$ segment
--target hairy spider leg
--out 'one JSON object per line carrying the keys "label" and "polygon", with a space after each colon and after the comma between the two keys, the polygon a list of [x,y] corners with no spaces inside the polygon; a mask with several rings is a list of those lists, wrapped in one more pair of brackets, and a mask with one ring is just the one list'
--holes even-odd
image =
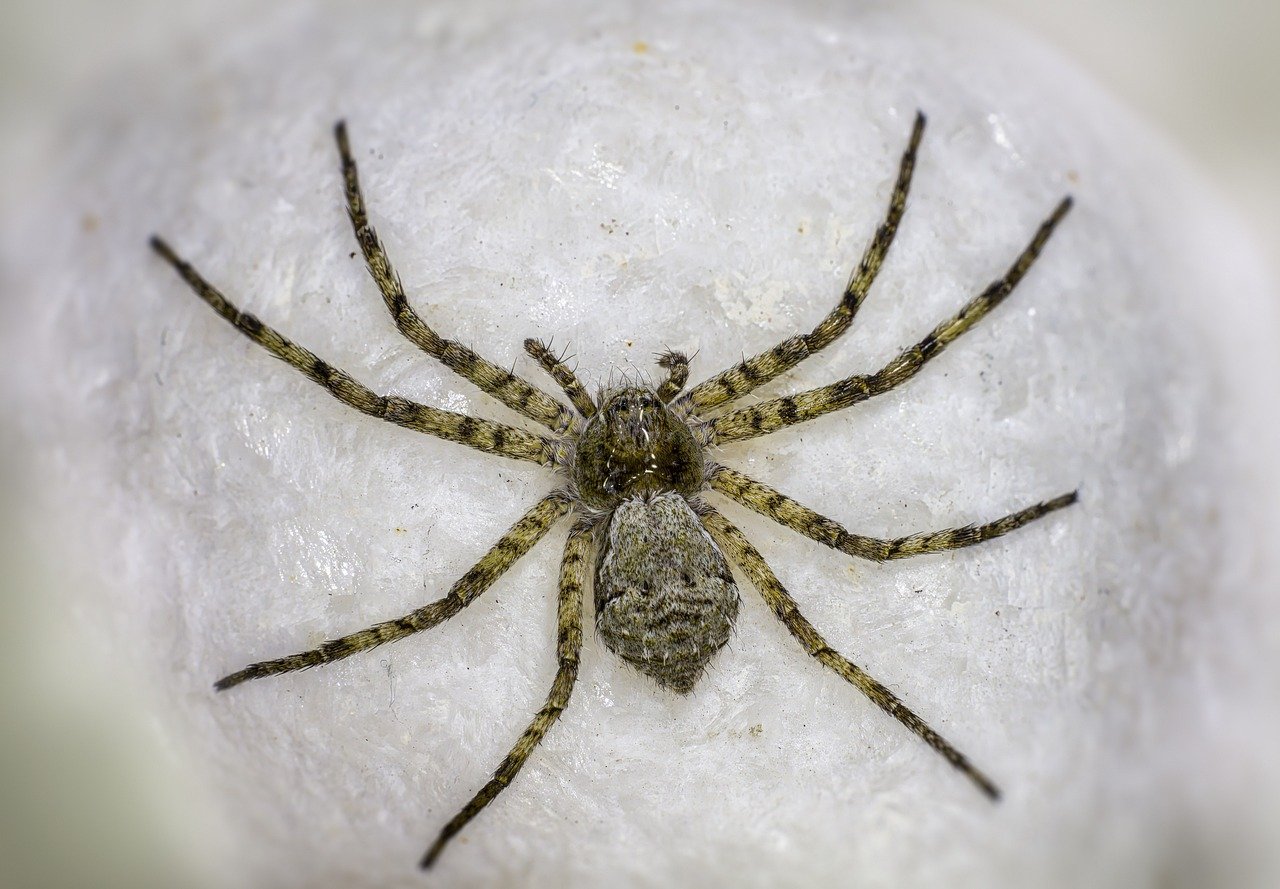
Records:
{"label": "hairy spider leg", "polygon": [[431,867],[449,841],[508,786],[568,704],[578,673],[582,636],[583,593],[587,574],[593,532],[590,523],[580,521],[571,531],[566,542],[560,573],[557,619],[557,671],[545,703],[499,766],[494,775],[454,818],[447,823],[422,860],[421,865],[424,869]]}
{"label": "hairy spider leg", "polygon": [[565,355],[556,356],[548,344],[540,340],[531,338],[524,341],[524,349],[560,387],[566,396],[583,417],[588,419],[595,415],[597,407],[585,388],[565,362]]}
{"label": "hairy spider leg", "polygon": [[368,415],[446,440],[460,443],[485,452],[550,466],[555,460],[555,446],[546,438],[497,422],[431,407],[395,396],[379,396],[345,372],[327,363],[308,350],[294,343],[249,313],[241,311],[156,235],[149,241],[153,249],[176,270],[198,296],[247,337],[325,388],[340,401]]}
{"label": "hairy spider leg", "polygon": [[689,374],[689,359],[685,354],[675,351],[669,350],[659,354],[657,364],[669,372],[667,378],[662,382],[657,390],[658,398],[664,403],[669,403],[676,397],[686,384]]}
{"label": "hairy spider leg", "polygon": [[744,572],[772,610],[807,652],[864,693],[874,703],[917,735],[968,778],[989,798],[998,801],[1000,793],[994,783],[884,686],[847,658],[835,651],[800,612],[797,605],[760,554],[738,528],[713,509],[708,507],[700,517],[703,525],[724,551],[726,556]]}
{"label": "hairy spider leg", "polygon": [[485,359],[469,348],[440,336],[422,320],[409,304],[401,282],[368,218],[365,202],[360,188],[356,164],[352,155],[344,120],[335,125],[335,134],[341,161],[349,217],[369,269],[400,332],[423,351],[521,415],[543,425],[557,433],[566,432],[572,420],[572,414],[567,407],[522,378]]}
{"label": "hairy spider leg", "polygon": [[317,648],[266,662],[255,663],[218,681],[214,687],[221,692],[249,680],[306,669],[335,661],[431,628],[451,618],[487,590],[499,577],[536,544],[559,519],[570,511],[572,502],[564,493],[557,491],[542,499],[528,511],[461,577],[453,584],[446,596],[399,618],[379,623],[349,635],[323,643]]}
{"label": "hairy spider leg", "polygon": [[860,261],[851,274],[839,303],[812,332],[789,338],[768,351],[756,355],[698,384],[676,402],[694,415],[703,415],[720,406],[738,399],[769,382],[832,343],[847,331],[878,274],[896,233],[905,210],[918,150],[926,122],[924,114],[917,112],[907,148],[902,156],[886,216],[875,232]]}
{"label": "hairy spider leg", "polygon": [[1041,225],[1033,238],[1004,275],[971,300],[954,316],[941,323],[920,342],[902,352],[880,370],[870,375],[855,375],[825,386],[726,413],[710,421],[711,441],[717,444],[754,438],[837,411],[891,390],[912,377],[945,347],[971,328],[1009,295],[1032,266],[1055,229],[1072,206],[1072,199],[1066,196]]}
{"label": "hairy spider leg", "polygon": [[712,489],[770,519],[826,546],[853,556],[879,562],[964,548],[1001,536],[1076,502],[1078,493],[1074,491],[1036,504],[988,523],[885,539],[853,534],[836,522],[801,504],[771,487],[733,469],[716,465],[708,480]]}

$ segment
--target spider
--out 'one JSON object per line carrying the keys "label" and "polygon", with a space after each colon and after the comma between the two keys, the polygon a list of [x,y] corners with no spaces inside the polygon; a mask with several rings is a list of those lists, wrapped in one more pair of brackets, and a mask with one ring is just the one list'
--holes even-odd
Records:
{"label": "spider", "polygon": [[600,389],[595,399],[548,344],[529,338],[523,348],[560,387],[568,405],[457,342],[443,338],[414,311],[368,217],[344,121],[335,126],[348,214],[368,267],[400,332],[420,349],[545,431],[537,432],[376,393],[231,303],[157,236],[149,243],[205,302],[247,337],[363,413],[481,451],[552,468],[562,484],[534,505],[438,601],[306,651],[250,665],[217,681],[219,692],[251,680],[326,664],[438,626],[478,598],[562,518],[573,516],[560,565],[557,616],[557,671],[545,702],[491,778],[440,832],[420,863],[428,869],[453,837],[508,786],[567,705],[579,671],[584,591],[594,571],[595,628],[606,647],[667,690],[687,695],[730,636],[740,603],[730,564],[736,565],[806,652],[843,678],[928,744],[994,802],[1000,795],[994,783],[881,683],[826,643],[747,537],[704,498],[707,491],[719,494],[835,550],[863,559],[883,561],[964,548],[1005,534],[1077,501],[1075,490],[989,522],[889,539],[862,536],[713,458],[715,446],[763,436],[846,408],[901,385],[1004,300],[1029,270],[1072,203],[1064,197],[1006,272],[926,336],[873,373],[853,375],[821,387],[736,408],[731,405],[834,342],[849,329],[888,252],[904,212],[926,117],[917,112],[885,215],[835,306],[815,328],[728,368],[685,391],[690,359],[672,350],[657,356],[665,377],[657,387],[633,381]]}

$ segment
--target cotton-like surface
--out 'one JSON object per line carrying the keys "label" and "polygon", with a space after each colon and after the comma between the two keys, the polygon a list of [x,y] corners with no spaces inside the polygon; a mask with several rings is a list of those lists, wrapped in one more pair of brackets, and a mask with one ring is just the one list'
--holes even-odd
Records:
{"label": "cotton-like surface", "polygon": [[[1279,821],[1274,800],[1275,560],[1265,545],[1276,526],[1272,423],[1277,322],[1258,262],[1230,219],[1156,140],[1063,64],[1019,35],[930,6],[700,2],[609,7],[576,1],[514,8],[492,2],[295,8],[213,26],[83,100],[42,162],[27,217],[5,219],[14,302],[3,320],[22,439],[40,450],[26,465],[51,554],[93,580],[65,605],[87,638],[82,656],[133,681],[120,718],[148,723],[193,788],[178,817],[207,825],[211,883],[224,886],[1208,885],[1276,873],[1261,844]],[[569,347],[584,382],[648,373],[664,347],[694,353],[693,382],[815,324],[831,307],[881,217],[917,107],[930,115],[906,217],[882,273],[849,335],[758,394],[766,397],[877,369],[1001,274],[1064,193],[1077,204],[1015,295],[903,387],[846,412],[722,450],[718,457],[862,533],[891,536],[988,520],[1078,487],[1081,503],[981,547],[884,565],[856,562],[711,496],[746,531],[829,642],[888,685],[1004,789],[994,807],[926,745],[805,654],[745,583],[737,633],[690,696],[662,693],[586,633],[580,681],[569,708],[510,788],[456,839],[427,879],[414,866],[435,833],[483,784],[543,700],[554,672],[555,585],[564,524],[457,618],[425,634],[335,664],[214,694],[212,681],[248,663],[300,650],[434,600],[557,480],[547,470],[478,453],[359,415],[232,330],[145,248],[155,230],[244,308],[377,390],[516,424],[521,420],[399,338],[360,257],[343,208],[331,123],[346,117],[373,219],[417,309],[439,331],[551,388],[519,346],[528,335]]]}

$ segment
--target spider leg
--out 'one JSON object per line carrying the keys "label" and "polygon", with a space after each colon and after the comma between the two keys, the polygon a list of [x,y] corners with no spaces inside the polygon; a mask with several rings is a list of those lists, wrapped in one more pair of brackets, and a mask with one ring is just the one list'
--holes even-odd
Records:
{"label": "spider leg", "polygon": [[501,423],[435,408],[398,397],[378,395],[341,370],[320,359],[313,353],[289,340],[251,314],[242,312],[158,237],[153,236],[150,243],[153,249],[174,268],[198,296],[247,337],[325,388],[342,402],[366,414],[437,437],[503,456],[548,465],[554,461],[555,445],[547,439]]}
{"label": "spider leg", "polygon": [[340,155],[349,217],[369,269],[400,332],[423,351],[520,414],[558,433],[567,431],[573,415],[564,405],[520,377],[485,359],[469,348],[440,336],[422,320],[409,304],[401,282],[369,220],[344,122],[335,125],[335,135]]}
{"label": "spider leg", "polygon": [[954,316],[941,323],[920,342],[902,352],[880,370],[870,375],[855,375],[825,386],[758,404],[721,415],[710,423],[712,441],[718,444],[754,438],[837,411],[888,391],[908,380],[949,344],[971,328],[1009,295],[1031,267],[1056,227],[1071,207],[1072,199],[1068,197],[1063,199],[1006,273],[969,302]]}
{"label": "spider leg", "polygon": [[714,490],[766,517],[822,544],[853,556],[874,561],[884,561],[963,548],[1001,536],[1077,501],[1077,492],[1073,491],[1048,501],[1041,502],[986,524],[974,525],[889,539],[870,537],[851,533],[838,523],[804,506],[769,486],[725,466],[716,466],[708,481]]}
{"label": "spider leg", "polygon": [[789,338],[768,351],[755,355],[699,384],[679,399],[678,405],[686,406],[691,413],[700,415],[741,397],[772,380],[830,344],[848,330],[879,271],[904,213],[918,149],[925,125],[924,113],[917,113],[908,145],[902,157],[887,213],[849,279],[839,303],[812,332]]}
{"label": "spider leg", "polygon": [[701,517],[704,526],[728,557],[742,569],[776,615],[807,652],[864,693],[874,703],[917,735],[968,778],[990,799],[998,800],[1000,793],[992,781],[970,763],[968,759],[902,703],[891,691],[844,656],[835,651],[799,611],[796,603],[759,553],[738,528],[709,506]]}
{"label": "spider leg", "polygon": [[557,627],[557,652],[558,668],[546,701],[487,783],[442,830],[420,863],[423,869],[431,867],[449,841],[507,787],[566,707],[577,677],[582,639],[583,593],[592,538],[591,525],[579,522],[571,531],[566,543],[560,574]]}
{"label": "spider leg", "polygon": [[219,680],[214,686],[219,692],[246,681],[306,669],[335,661],[431,628],[449,619],[485,591],[509,568],[541,539],[556,521],[570,511],[571,503],[563,492],[553,492],[530,509],[451,587],[447,595],[402,617],[379,623],[358,632],[321,644],[318,648],[272,660],[252,664]]}
{"label": "spider leg", "polygon": [[592,417],[596,411],[596,406],[587,391],[570,368],[564,362],[561,357],[557,357],[545,342],[531,338],[525,340],[524,347],[526,351],[561,388],[575,408],[586,418]]}
{"label": "spider leg", "polygon": [[689,376],[689,358],[681,352],[667,351],[658,356],[658,365],[669,371],[667,379],[661,383],[657,391],[658,398],[664,403],[670,403],[679,393],[683,388]]}

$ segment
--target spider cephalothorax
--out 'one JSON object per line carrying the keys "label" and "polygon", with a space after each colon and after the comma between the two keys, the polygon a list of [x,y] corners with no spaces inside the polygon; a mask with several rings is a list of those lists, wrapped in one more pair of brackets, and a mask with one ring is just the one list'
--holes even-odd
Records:
{"label": "spider cephalothorax", "polygon": [[603,393],[600,407],[586,422],[576,441],[572,461],[572,476],[578,495],[587,506],[609,510],[632,497],[670,491],[689,497],[697,493],[705,484],[702,450],[691,428],[660,398],[657,391],[638,386],[629,386],[616,391]]}
{"label": "spider cephalothorax", "polygon": [[540,341],[527,340],[524,347],[560,387],[573,408],[458,343],[442,338],[414,312],[368,219],[344,125],[336,127],[348,211],[357,240],[396,326],[411,342],[545,431],[540,433],[376,393],[232,304],[157,237],[151,245],[217,313],[254,341],[363,413],[499,456],[538,463],[557,471],[566,483],[535,504],[442,598],[410,613],[292,655],[251,665],[218,681],[219,691],[245,681],[324,664],[436,626],[461,611],[542,538],[560,518],[575,515],[561,562],[556,645],[558,669],[546,702],[487,783],[442,830],[421,863],[429,867],[450,839],[508,785],[568,703],[579,667],[584,589],[593,576],[597,631],[609,649],[668,689],[688,693],[732,631],[740,596],[728,565],[735,564],[805,650],[906,726],[993,799],[999,797],[995,785],[884,686],[827,644],[746,537],[703,497],[708,492],[726,497],[818,542],[855,557],[880,561],[963,548],[1004,534],[1076,501],[1074,491],[987,523],[890,539],[858,535],[766,485],[707,458],[708,447],[753,438],[826,415],[893,389],[911,377],[1009,295],[1032,265],[1071,203],[1063,199],[1007,271],[926,336],[873,373],[848,377],[825,386],[735,409],[729,406],[830,344],[848,330],[892,243],[905,206],[925,118],[917,116],[887,211],[837,304],[813,330],[745,360],[683,392],[689,361],[675,352],[658,360],[669,376],[656,388],[628,385],[591,398],[571,370]]}

